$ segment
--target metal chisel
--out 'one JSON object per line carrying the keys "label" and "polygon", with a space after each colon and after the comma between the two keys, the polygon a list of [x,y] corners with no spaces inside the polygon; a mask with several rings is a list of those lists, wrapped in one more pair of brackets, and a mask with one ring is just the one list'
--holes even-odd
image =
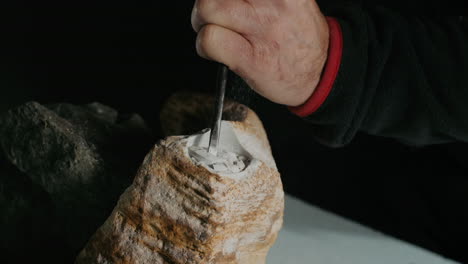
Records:
{"label": "metal chisel", "polygon": [[218,70],[217,85],[215,103],[215,112],[211,129],[209,145],[208,152],[216,156],[218,153],[218,147],[220,138],[222,114],[223,112],[224,101],[226,89],[228,74],[228,68],[224,65],[220,65]]}

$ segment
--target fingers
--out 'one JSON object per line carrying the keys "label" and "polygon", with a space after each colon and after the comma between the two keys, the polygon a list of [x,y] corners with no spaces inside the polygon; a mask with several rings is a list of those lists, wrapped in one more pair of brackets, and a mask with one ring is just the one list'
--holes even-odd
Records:
{"label": "fingers", "polygon": [[250,64],[252,49],[249,41],[240,34],[229,29],[217,25],[209,24],[201,28],[198,34],[196,46],[199,55],[207,59],[216,61],[225,64],[233,71],[241,75],[248,70]]}
{"label": "fingers", "polygon": [[252,23],[248,23],[249,19],[248,18],[252,16],[252,10],[245,1],[237,0],[196,0],[194,7],[192,11],[192,16],[191,20],[193,29],[198,33],[204,25],[211,24],[217,25],[242,33],[252,27]]}

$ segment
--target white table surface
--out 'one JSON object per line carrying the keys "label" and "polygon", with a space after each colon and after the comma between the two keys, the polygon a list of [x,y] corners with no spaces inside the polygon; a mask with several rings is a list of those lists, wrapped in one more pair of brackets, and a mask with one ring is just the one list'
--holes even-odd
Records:
{"label": "white table surface", "polygon": [[268,254],[267,264],[389,264],[452,264],[457,263],[417,247],[382,234],[360,225],[312,206],[290,196],[286,196],[284,225],[275,244]]}

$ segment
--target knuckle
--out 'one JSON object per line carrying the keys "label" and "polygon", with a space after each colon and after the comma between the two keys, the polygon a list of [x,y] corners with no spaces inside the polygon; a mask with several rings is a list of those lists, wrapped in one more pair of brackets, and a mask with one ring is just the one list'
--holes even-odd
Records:
{"label": "knuckle", "polygon": [[194,31],[198,32],[199,30],[199,20],[196,8],[195,7],[192,11],[191,18],[191,23],[192,27],[194,30]]}
{"label": "knuckle", "polygon": [[214,0],[196,0],[192,11],[192,15],[191,19],[192,25],[196,32],[200,31],[203,26],[203,25],[211,23],[213,12]]}
{"label": "knuckle", "polygon": [[205,26],[199,31],[197,39],[197,46],[196,44],[198,54],[205,57],[210,53],[210,49],[214,44],[216,36],[216,27],[213,25],[211,25],[210,24]]}
{"label": "knuckle", "polygon": [[205,20],[211,20],[215,18],[220,16],[220,14],[225,14],[229,13],[229,10],[231,10],[233,5],[237,5],[235,4],[230,1],[208,0],[197,0],[195,4],[195,9],[197,10],[198,16],[199,16]]}
{"label": "knuckle", "polygon": [[216,27],[216,26],[210,24],[205,26],[204,26],[201,32],[200,31],[201,36],[201,40],[204,42],[202,43],[208,45],[215,41]]}
{"label": "knuckle", "polygon": [[199,16],[203,17],[207,16],[212,8],[213,2],[213,0],[197,0],[195,4],[195,9],[196,9]]}

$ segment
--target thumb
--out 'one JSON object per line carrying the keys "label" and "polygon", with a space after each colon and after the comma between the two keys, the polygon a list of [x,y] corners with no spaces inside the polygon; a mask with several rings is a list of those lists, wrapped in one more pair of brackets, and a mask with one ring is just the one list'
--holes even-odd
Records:
{"label": "thumb", "polygon": [[244,72],[248,72],[248,68],[250,64],[249,60],[251,59],[252,48],[250,42],[240,34],[224,27],[212,24],[207,24],[199,31],[196,44],[197,52],[203,58],[216,61],[225,64],[233,71],[240,75]]}

